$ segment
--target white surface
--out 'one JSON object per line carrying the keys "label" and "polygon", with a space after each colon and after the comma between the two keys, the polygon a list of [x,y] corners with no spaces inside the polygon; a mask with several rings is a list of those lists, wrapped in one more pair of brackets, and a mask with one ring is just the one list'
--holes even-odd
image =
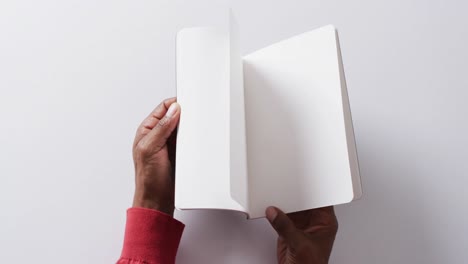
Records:
{"label": "white surface", "polygon": [[360,196],[360,189],[354,194],[352,177],[359,178],[358,171],[352,171],[350,165],[355,159],[356,153],[348,150],[348,140],[350,145],[354,145],[354,138],[348,138],[345,126],[344,111],[350,112],[343,105],[342,91],[346,89],[341,76],[335,27],[329,25],[284,40],[247,55],[244,59],[244,81],[245,89],[248,162],[249,196],[250,201],[249,212],[252,218],[265,216],[265,208],[271,205],[277,206],[286,212],[292,212],[333,205],[347,203]]}
{"label": "white surface", "polygon": [[[161,99],[175,95],[175,32],[180,28],[197,23],[204,25],[216,15],[212,6],[185,6],[177,11],[170,1],[63,1],[55,0],[33,1],[4,0],[0,2],[0,229],[0,259],[5,263],[83,263],[113,263],[120,253],[126,209],[131,203],[134,180],[130,149],[136,127]],[[467,79],[468,59],[467,2],[454,0],[442,1],[310,1],[232,0],[244,40],[241,50],[245,54],[285,38],[331,23],[340,28],[340,38],[354,123],[364,191],[364,198],[351,204],[337,207],[340,228],[330,263],[372,264],[377,263],[465,263],[467,258],[468,230],[468,168]],[[186,225],[178,257],[178,263],[274,263],[275,235],[264,219],[247,221],[244,215],[231,212],[188,211],[177,215]]]}

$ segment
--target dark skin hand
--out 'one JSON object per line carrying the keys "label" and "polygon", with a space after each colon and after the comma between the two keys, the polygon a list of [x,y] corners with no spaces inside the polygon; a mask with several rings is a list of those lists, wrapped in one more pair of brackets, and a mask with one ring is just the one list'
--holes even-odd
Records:
{"label": "dark skin hand", "polygon": [[176,98],[170,98],[165,100],[153,110],[153,112],[142,122],[137,131],[133,146],[133,155],[135,170],[135,192],[134,196],[133,207],[140,207],[158,210],[172,216],[174,209],[174,181],[175,149],[175,134],[181,111],[179,106],[176,102]]}
{"label": "dark skin hand", "polygon": [[[165,100],[153,110],[151,114],[142,122],[137,131],[133,146],[133,154],[135,169],[135,191],[133,203],[133,207],[140,207],[158,210],[172,216],[174,209],[174,177],[175,155],[175,134],[181,111],[180,107],[176,102],[176,98],[170,98]],[[273,227],[279,235],[277,247],[278,264],[302,264],[306,263],[317,264],[327,264],[330,256],[338,226],[337,220],[332,207],[328,207],[292,213],[287,215],[275,207],[269,207],[266,211],[267,217]]]}
{"label": "dark skin hand", "polygon": [[277,255],[278,263],[283,264],[301,264],[305,263],[316,264],[327,264],[331,253],[334,241],[338,228],[338,224],[333,207],[327,207],[297,212],[286,215],[282,211],[275,207],[268,207],[266,211],[267,218],[279,236],[277,243]]}

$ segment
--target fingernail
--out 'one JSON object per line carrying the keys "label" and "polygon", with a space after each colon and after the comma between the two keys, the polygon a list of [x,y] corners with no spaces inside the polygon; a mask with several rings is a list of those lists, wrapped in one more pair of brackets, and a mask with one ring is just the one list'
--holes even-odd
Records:
{"label": "fingernail", "polygon": [[266,215],[267,219],[271,222],[273,222],[277,216],[278,212],[277,212],[276,208],[269,206],[271,207],[268,207],[266,211]]}
{"label": "fingernail", "polygon": [[175,103],[172,103],[166,113],[166,117],[170,117],[169,118],[173,116],[176,112],[179,106],[177,102],[173,102]]}

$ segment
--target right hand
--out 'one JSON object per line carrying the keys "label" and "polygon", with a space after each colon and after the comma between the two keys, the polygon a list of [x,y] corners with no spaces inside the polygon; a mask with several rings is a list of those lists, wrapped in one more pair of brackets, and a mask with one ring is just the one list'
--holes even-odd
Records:
{"label": "right hand", "polygon": [[267,218],[279,236],[277,243],[277,256],[279,264],[327,264],[331,253],[334,241],[338,228],[338,223],[332,206],[297,212],[286,215],[279,209],[275,207],[268,207],[266,211]]}

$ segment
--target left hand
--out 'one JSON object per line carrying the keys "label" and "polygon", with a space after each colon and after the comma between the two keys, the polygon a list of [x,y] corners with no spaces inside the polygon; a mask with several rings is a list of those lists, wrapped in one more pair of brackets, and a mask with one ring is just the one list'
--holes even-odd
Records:
{"label": "left hand", "polygon": [[135,170],[135,191],[133,203],[133,207],[140,207],[154,209],[165,213],[172,216],[174,209],[174,177],[175,155],[175,143],[176,129],[180,115],[180,107],[176,102],[176,98],[169,98],[160,103],[146,119],[142,122],[137,131],[133,146],[133,155]]}

